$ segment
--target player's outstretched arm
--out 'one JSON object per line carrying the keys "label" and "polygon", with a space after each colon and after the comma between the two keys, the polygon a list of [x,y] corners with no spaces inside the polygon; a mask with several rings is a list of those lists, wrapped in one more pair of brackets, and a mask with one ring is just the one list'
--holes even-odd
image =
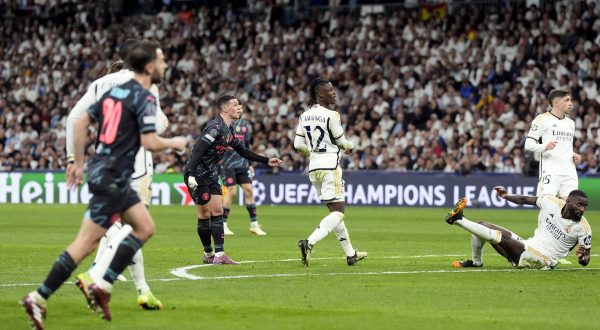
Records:
{"label": "player's outstretched arm", "polygon": [[500,186],[497,186],[493,188],[499,196],[504,199],[519,205],[536,205],[537,197],[538,196],[529,196],[513,194],[508,194],[506,189],[505,188]]}
{"label": "player's outstretched arm", "polygon": [[150,132],[148,133],[144,133],[140,135],[141,143],[145,149],[155,152],[156,151],[161,151],[166,149],[171,148],[179,150],[184,150],[187,145],[187,139],[181,136],[170,138],[164,138],[159,136],[154,132]]}
{"label": "player's outstretched arm", "polygon": [[279,167],[283,161],[275,157],[271,158],[265,157],[255,153],[250,150],[245,148],[242,143],[232,143],[231,146],[239,155],[251,161],[259,162],[265,164],[267,164],[272,167]]}

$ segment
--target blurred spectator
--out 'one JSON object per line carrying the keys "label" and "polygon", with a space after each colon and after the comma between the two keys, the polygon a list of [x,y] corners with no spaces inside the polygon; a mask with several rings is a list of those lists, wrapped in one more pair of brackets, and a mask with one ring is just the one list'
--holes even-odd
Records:
{"label": "blurred spectator", "polygon": [[[401,5],[387,5],[385,13],[363,14],[344,7],[284,11],[265,3],[249,2],[248,7],[234,5],[207,7],[189,2],[144,9],[111,7],[108,3],[66,1],[59,6],[52,2],[38,2],[29,13],[20,11],[13,2],[4,6],[0,36],[0,169],[64,169],[65,117],[91,81],[102,75],[127,37],[158,39],[169,63],[165,82],[160,86],[162,107],[171,122],[167,135],[186,134],[191,142],[214,115],[214,101],[221,93],[235,94],[247,107],[249,121],[254,123],[253,149],[284,159],[283,171],[303,170],[307,161],[290,147],[298,116],[307,102],[307,84],[320,71],[338,87],[338,105],[348,138],[356,144],[356,153],[345,157],[342,164],[347,170],[436,171],[467,174],[475,172],[522,173],[526,166],[522,149],[530,121],[537,115],[549,109],[546,96],[552,88],[570,89],[575,104],[571,116],[576,121],[575,151],[586,157],[579,169],[583,175],[598,171],[600,115],[600,50],[600,7],[594,1],[556,2],[527,6],[527,2],[497,2],[445,5],[438,14],[420,15],[420,8],[405,8]],[[185,156],[161,153],[155,155],[156,173],[179,172]],[[93,153],[94,132],[89,133],[86,152]]]}

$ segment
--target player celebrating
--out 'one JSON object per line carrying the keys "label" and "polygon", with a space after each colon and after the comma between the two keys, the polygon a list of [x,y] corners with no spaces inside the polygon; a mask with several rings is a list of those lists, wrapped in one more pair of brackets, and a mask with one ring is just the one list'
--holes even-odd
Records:
{"label": "player celebrating", "polygon": [[575,165],[581,162],[581,156],[573,151],[573,139],[575,131],[575,124],[573,120],[567,117],[573,107],[570,92],[562,90],[554,90],[549,93],[548,98],[551,107],[551,111],[538,115],[533,121],[525,143],[525,150],[540,154],[539,177],[537,195],[548,194],[565,199],[570,192],[578,188],[578,180]]}
{"label": "player celebrating", "polygon": [[162,52],[157,43],[146,41],[142,41],[133,45],[127,59],[134,72],[134,78],[119,87],[114,87],[82,115],[76,120],[74,134],[74,162],[69,170],[67,181],[69,188],[80,184],[83,178],[84,143],[87,129],[95,119],[99,124],[98,146],[95,153],[88,162],[88,185],[93,195],[86,211],[78,234],[75,239],[57,259],[44,282],[40,287],[23,298],[21,302],[34,328],[43,330],[43,319],[46,314],[46,301],[68,278],[82,260],[96,248],[97,243],[114,221],[120,217],[133,227],[132,232],[119,244],[114,258],[102,279],[86,287],[89,301],[94,308],[101,309],[105,320],[111,320],[109,305],[113,282],[129,263],[136,252],[154,233],[154,223],[148,211],[130,185],[130,179],[134,169],[135,156],[141,144],[149,150],[157,151],[169,148],[184,149],[187,143],[184,137],[164,139],[155,134],[156,104],[154,96],[148,91],[152,83],[161,82],[167,65]]}
{"label": "player celebrating", "polygon": [[[124,61],[116,61],[109,69],[107,75],[93,82],[89,87],[86,93],[77,103],[69,114],[67,120],[67,131],[66,146],[69,163],[67,171],[73,162],[74,145],[73,136],[73,129],[77,118],[84,114],[86,110],[101,98],[107,91],[132,79],[134,72],[124,67]],[[122,224],[118,220],[107,231],[105,235],[100,241],[92,269],[87,273],[78,274],[76,284],[80,289],[84,289],[86,285],[93,281],[92,278],[101,278],[104,274],[114,255],[115,249],[105,249],[109,246],[116,247],[128,234],[129,228],[122,229]],[[141,146],[135,158],[134,170],[131,181],[131,187],[139,196],[143,204],[149,207],[151,194],[150,185],[152,180],[153,168],[152,156],[150,152]],[[129,269],[138,294],[137,304],[145,309],[160,309],[164,304],[153,295],[145,278],[143,256],[141,248],[134,256]],[[160,108],[157,85],[153,84],[150,89],[156,100],[156,133],[161,134],[165,131],[168,124],[168,120]],[[138,41],[134,39],[128,39],[123,44],[118,55],[123,59],[127,58],[128,51]],[[119,279],[124,277],[120,274]]]}
{"label": "player celebrating", "polygon": [[496,251],[510,261],[514,267],[548,269],[556,267],[560,259],[566,258],[572,248],[578,245],[576,253],[578,261],[582,266],[586,266],[590,260],[591,238],[592,233],[590,225],[583,215],[588,204],[587,194],[580,190],[572,190],[565,201],[550,195],[535,196],[509,195],[504,187],[493,187],[499,196],[511,202],[522,205],[537,205],[540,209],[538,217],[538,225],[533,237],[525,240],[509,230],[487,222],[472,222],[464,217],[463,210],[467,203],[466,198],[459,200],[452,212],[448,213],[445,219],[447,223],[457,225],[473,234],[472,238],[479,240],[478,248],[473,250],[473,259],[453,263],[453,267],[482,267],[482,249],[485,242],[489,242]]}
{"label": "player celebrating", "polygon": [[[232,135],[231,124],[240,118],[242,111],[242,106],[234,96],[224,95],[219,98],[217,104],[219,115],[207,124],[202,133],[197,139],[193,150],[185,166],[184,173],[184,179],[193,200],[196,205],[197,219],[197,233],[203,245],[204,251],[203,262],[217,264],[237,264],[224,253],[223,204],[221,187],[218,181],[218,170],[224,154],[230,147],[243,157],[249,160],[268,164],[273,167],[281,166],[282,161],[277,158],[267,158],[259,155],[245,148],[243,142]],[[214,241],[214,253],[212,247],[211,236]]]}
{"label": "player celebrating", "polygon": [[[223,195],[223,218],[224,234],[229,235],[235,234],[227,227],[227,220],[230,213],[230,208],[233,200],[237,193],[237,189],[236,185],[240,185],[244,193],[244,199],[246,208],[250,218],[250,232],[260,236],[268,235],[261,228],[257,220],[257,214],[255,202],[253,195],[252,182],[252,177],[254,174],[254,169],[250,165],[248,160],[242,157],[230,147],[225,153],[223,157],[222,174],[223,182],[226,187],[228,193]],[[235,137],[244,144],[245,148],[249,149],[252,129],[251,124],[242,117],[232,123],[231,128]]]}
{"label": "player celebrating", "polygon": [[339,113],[334,111],[336,99],[336,92],[331,83],[321,78],[317,78],[310,83],[308,109],[300,117],[294,142],[294,148],[304,155],[310,157],[309,168],[309,178],[317,192],[319,199],[326,204],[330,212],[327,216],[323,218],[315,231],[306,239],[302,239],[298,243],[301,253],[303,266],[308,266],[312,249],[314,245],[335,230],[336,235],[346,255],[348,265],[353,265],[367,256],[367,252],[355,251],[351,244],[348,232],[343,220],[345,207],[344,194],[344,187],[341,168],[339,164],[339,155],[340,149],[350,152],[354,147],[354,143],[345,139]]}

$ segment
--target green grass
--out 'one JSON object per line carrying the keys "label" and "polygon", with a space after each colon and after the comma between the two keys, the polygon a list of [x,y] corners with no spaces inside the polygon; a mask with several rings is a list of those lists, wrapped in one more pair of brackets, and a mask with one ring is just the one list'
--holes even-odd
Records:
{"label": "green grass", "polygon": [[[349,268],[333,234],[316,246],[310,268],[301,267],[296,241],[309,235],[326,213],[326,207],[259,206],[259,219],[269,236],[257,237],[249,234],[246,209],[233,207],[229,224],[235,235],[226,237],[226,252],[236,260],[245,262],[239,266],[214,266],[191,269],[187,272],[203,279],[197,280],[179,278],[169,273],[174,268],[201,264],[201,250],[193,207],[152,207],[158,233],[144,248],[147,277],[154,293],[167,305],[163,311],[140,311],[135,304],[136,295],[131,281],[116,284],[111,303],[113,321],[108,323],[86,309],[82,295],[71,282],[64,285],[49,301],[46,329],[315,329],[541,329],[545,328],[590,329],[600,327],[599,302],[600,273],[595,257],[587,268],[580,267],[573,256],[568,257],[573,264],[554,271],[515,270],[487,245],[484,251],[485,271],[461,271],[449,267],[453,260],[470,257],[470,235],[460,228],[447,225],[442,219],[446,209],[372,208],[347,207],[346,222],[355,248],[368,251],[370,257]],[[45,278],[55,258],[75,236],[85,207],[79,206],[0,205],[0,329],[23,329],[27,327],[26,316],[16,302]],[[506,227],[525,237],[531,236],[537,220],[537,211],[467,209],[466,214],[472,220],[484,219]],[[588,212],[586,216],[594,228],[600,212]],[[85,270],[91,261],[90,256],[77,270]]]}

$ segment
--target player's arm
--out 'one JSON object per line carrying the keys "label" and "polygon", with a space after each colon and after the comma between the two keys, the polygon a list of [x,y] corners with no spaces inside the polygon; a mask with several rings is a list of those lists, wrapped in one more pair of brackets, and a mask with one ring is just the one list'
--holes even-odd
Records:
{"label": "player's arm", "polygon": [[583,266],[587,266],[589,264],[590,258],[590,249],[582,245],[580,245],[577,250],[576,254],[579,264]]}
{"label": "player's arm", "polygon": [[506,189],[505,188],[500,186],[497,186],[493,188],[499,196],[504,199],[513,203],[521,205],[530,205],[535,206],[537,201],[537,196],[529,196],[513,194],[508,194]]}
{"label": "player's arm", "polygon": [[136,112],[139,129],[141,143],[144,148],[150,151],[160,151],[171,148],[180,150],[184,150],[187,144],[187,140],[181,136],[170,138],[162,138],[156,134],[156,104],[155,100],[147,100],[141,105],[142,110]]}
{"label": "player's arm", "polygon": [[67,159],[69,163],[73,163],[75,159],[74,156],[75,155],[74,144],[75,139],[74,136],[75,124],[78,118],[84,115],[87,109],[92,106],[95,102],[95,94],[91,87],[75,105],[68,115],[66,123],[66,147]]}
{"label": "player's arm", "polygon": [[302,129],[301,125],[299,124],[296,130],[294,142],[294,148],[303,155],[306,156],[310,156],[310,151],[309,147],[306,143],[306,138]]}
{"label": "player's arm", "polygon": [[539,142],[542,135],[544,131],[544,123],[542,117],[539,116],[534,119],[532,123],[525,142],[524,149],[531,152],[537,153],[541,153],[547,150],[553,150],[557,143],[556,141],[550,141],[545,145]]}
{"label": "player's arm", "polygon": [[156,84],[152,84],[149,90],[156,98],[156,125],[155,123],[156,132],[158,135],[162,135],[166,130],[168,128],[169,122],[167,117],[162,110],[160,106],[159,96],[159,92],[158,88]]}
{"label": "player's arm", "polygon": [[157,135],[155,131],[144,133],[143,132],[140,136],[142,146],[146,149],[153,152],[160,151],[171,148],[180,150],[184,150],[187,144],[187,140],[181,136],[170,138],[164,138]]}
{"label": "player's arm", "polygon": [[267,164],[272,167],[279,167],[283,161],[275,157],[269,158],[265,157],[255,153],[252,151],[244,147],[244,146],[238,139],[234,139],[230,144],[230,145],[238,154],[244,158],[248,159],[248,160],[262,163]]}
{"label": "player's arm", "polygon": [[328,128],[332,134],[332,137],[335,139],[332,142],[342,149],[350,151],[355,147],[353,142],[346,139],[344,131],[342,126],[340,117],[339,113],[335,112],[331,119],[330,123]]}
{"label": "player's arm", "polygon": [[66,175],[67,179],[67,186],[70,188],[76,187],[83,182],[83,172],[84,150],[84,144],[86,140],[86,133],[87,129],[92,122],[92,118],[89,113],[84,111],[83,113],[75,118],[72,131],[73,162],[67,169]]}

